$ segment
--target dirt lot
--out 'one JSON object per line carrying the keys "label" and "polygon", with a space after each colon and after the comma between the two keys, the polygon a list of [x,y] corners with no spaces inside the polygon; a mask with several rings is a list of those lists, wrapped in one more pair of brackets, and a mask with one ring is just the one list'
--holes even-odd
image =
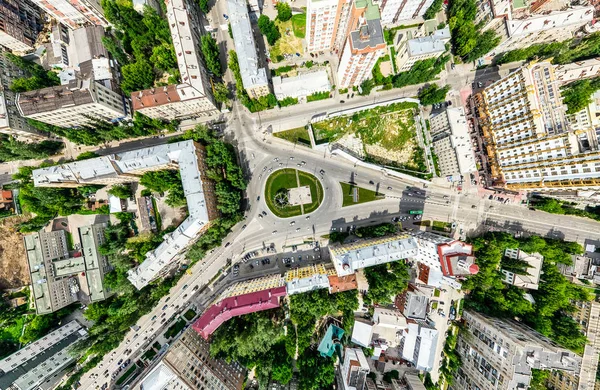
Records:
{"label": "dirt lot", "polygon": [[27,219],[22,217],[11,217],[0,220],[0,289],[13,288],[20,287],[30,283],[25,249],[22,234],[16,231],[16,226],[21,222]]}

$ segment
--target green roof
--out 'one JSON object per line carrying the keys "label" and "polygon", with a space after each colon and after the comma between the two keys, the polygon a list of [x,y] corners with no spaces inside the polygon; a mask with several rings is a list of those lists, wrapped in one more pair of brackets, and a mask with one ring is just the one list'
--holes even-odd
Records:
{"label": "green roof", "polygon": [[525,0],[513,0],[513,9],[516,9],[525,8],[526,6]]}
{"label": "green roof", "polygon": [[374,20],[379,19],[381,18],[379,8],[378,6],[373,4],[372,0],[369,0],[367,8],[365,12],[365,18],[368,20]]}
{"label": "green roof", "polygon": [[334,325],[330,325],[325,335],[318,346],[318,350],[323,357],[332,357],[335,351],[336,345],[340,345],[340,340],[344,334],[344,330]]}

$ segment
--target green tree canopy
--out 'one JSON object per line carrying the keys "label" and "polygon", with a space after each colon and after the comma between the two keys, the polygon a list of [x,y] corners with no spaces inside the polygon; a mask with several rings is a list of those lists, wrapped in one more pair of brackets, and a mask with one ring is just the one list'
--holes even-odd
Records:
{"label": "green tree canopy", "polygon": [[472,62],[476,60],[494,49],[500,42],[500,37],[491,29],[481,32],[482,24],[475,24],[475,19],[477,12],[476,0],[450,0],[448,8],[448,18],[452,36],[452,41],[455,54],[461,57],[466,62]]}
{"label": "green tree canopy", "polygon": [[13,80],[10,86],[10,90],[14,92],[23,92],[54,86],[60,85],[60,79],[54,71],[50,70],[46,70],[40,65],[34,62],[7,52],[5,57],[25,74],[25,77],[20,77]]}
{"label": "green tree canopy", "polygon": [[116,184],[118,185],[114,185],[106,192],[109,194],[117,197],[121,199],[127,199],[133,196],[131,185],[125,184]]}
{"label": "green tree canopy", "polygon": [[424,87],[419,91],[418,96],[421,104],[425,106],[427,105],[431,105],[445,101],[447,93],[450,89],[449,85],[440,88],[437,84],[434,83]]}
{"label": "green tree canopy", "polygon": [[154,84],[155,76],[152,66],[145,60],[139,60],[139,61],[123,66],[121,70],[123,77],[121,84],[122,91],[129,94],[135,91],[151,88]]}
{"label": "green tree canopy", "polygon": [[0,162],[19,160],[38,159],[42,159],[59,153],[65,145],[61,142],[45,140],[37,143],[28,143],[16,140],[15,138],[4,135],[0,135]]}
{"label": "green tree canopy", "polygon": [[273,21],[269,19],[269,17],[263,14],[259,17],[258,22],[258,26],[260,31],[266,38],[270,46],[273,46],[281,36],[279,30]]}
{"label": "green tree canopy", "polygon": [[363,269],[364,273],[369,285],[366,299],[374,303],[383,304],[392,303],[395,296],[401,293],[407,288],[409,277],[408,270],[409,268],[405,261],[397,261],[389,263],[383,264]]}
{"label": "green tree canopy", "polygon": [[220,58],[220,52],[219,47],[215,39],[209,34],[206,34],[201,36],[201,50],[208,69],[217,77],[221,77],[223,74],[221,67]]}
{"label": "green tree canopy", "polygon": [[289,4],[284,2],[278,2],[276,6],[277,14],[277,19],[283,22],[285,22],[291,19],[292,17],[292,12],[291,8]]}

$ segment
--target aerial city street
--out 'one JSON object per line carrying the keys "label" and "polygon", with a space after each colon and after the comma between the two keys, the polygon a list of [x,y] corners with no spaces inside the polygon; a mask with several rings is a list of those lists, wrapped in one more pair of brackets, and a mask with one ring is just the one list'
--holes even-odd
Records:
{"label": "aerial city street", "polygon": [[0,390],[266,390],[429,390],[600,389],[600,68],[600,2],[582,0],[114,0],[17,0],[0,6],[0,330]]}

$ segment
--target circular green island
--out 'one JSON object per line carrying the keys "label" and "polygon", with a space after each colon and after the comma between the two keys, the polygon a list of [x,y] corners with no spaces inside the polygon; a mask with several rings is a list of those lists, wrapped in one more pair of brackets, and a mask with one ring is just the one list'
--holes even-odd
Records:
{"label": "circular green island", "polygon": [[295,169],[286,168],[275,171],[268,177],[265,187],[265,201],[271,212],[278,217],[283,218],[287,218],[311,213],[317,209],[323,200],[324,194],[322,185],[315,176],[307,172]]}

